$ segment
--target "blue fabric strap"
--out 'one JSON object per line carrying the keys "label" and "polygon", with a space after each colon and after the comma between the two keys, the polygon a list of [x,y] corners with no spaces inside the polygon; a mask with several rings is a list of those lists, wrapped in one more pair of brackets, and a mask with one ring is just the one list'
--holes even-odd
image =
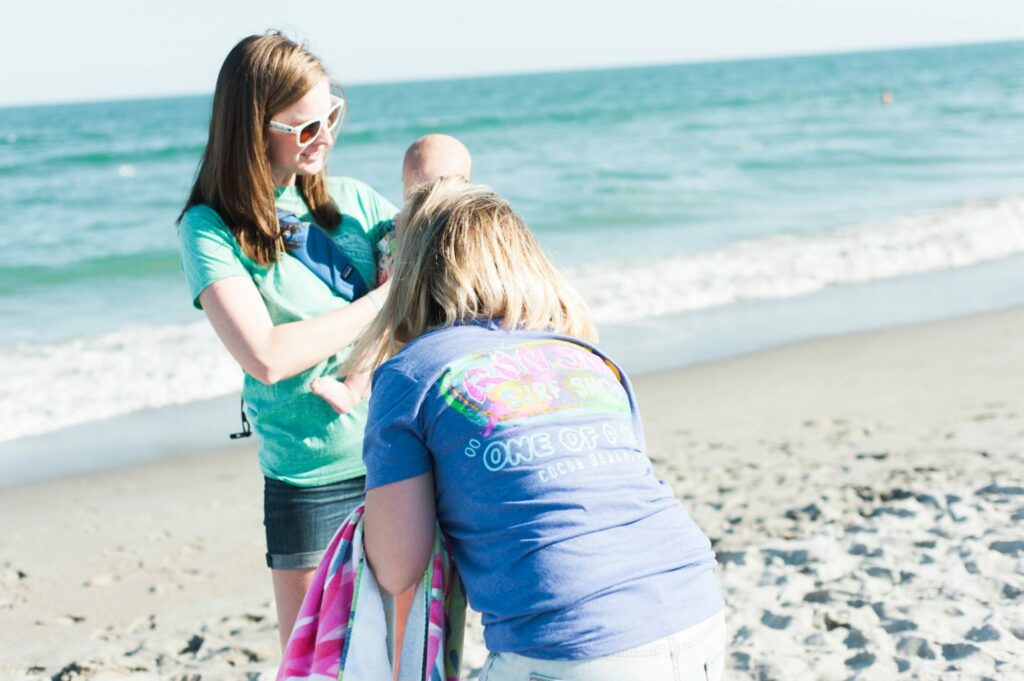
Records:
{"label": "blue fabric strap", "polygon": [[316,276],[339,295],[349,301],[354,301],[367,293],[368,289],[365,281],[344,252],[324,230],[314,223],[301,221],[292,213],[278,209],[277,214],[282,233],[288,253],[300,261]]}

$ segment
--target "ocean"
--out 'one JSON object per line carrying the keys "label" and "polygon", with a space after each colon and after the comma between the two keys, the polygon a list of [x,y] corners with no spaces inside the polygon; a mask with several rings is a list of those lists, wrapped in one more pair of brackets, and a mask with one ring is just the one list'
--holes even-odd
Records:
{"label": "ocean", "polygon": [[[406,146],[421,133],[444,132],[460,137],[474,154],[474,178],[507,196],[590,303],[610,351],[635,373],[676,367],[814,337],[960,315],[1024,303],[1024,42],[422,82],[350,86],[350,115],[330,160],[331,174],[360,178],[399,204],[401,158]],[[237,393],[242,374],[190,302],[179,266],[175,225],[205,142],[210,96],[0,108],[0,451],[20,440],[145,409],[192,403]]]}

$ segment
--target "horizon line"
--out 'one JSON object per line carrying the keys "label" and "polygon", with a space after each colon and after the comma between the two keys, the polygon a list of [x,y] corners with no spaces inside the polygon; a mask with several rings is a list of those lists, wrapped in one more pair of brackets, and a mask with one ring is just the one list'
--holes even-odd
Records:
{"label": "horizon line", "polygon": [[[661,62],[625,63],[564,68],[540,69],[519,71],[455,74],[444,76],[400,77],[391,79],[357,80],[345,83],[345,87],[363,87],[512,77],[538,75],[551,75],[692,65],[737,63],[757,61],[765,61],[892,52],[902,52],[948,48],[1011,44],[1024,42],[1024,36],[1011,38],[953,43],[943,43],[844,49],[828,52],[819,51],[701,58]],[[122,96],[52,101],[34,101],[6,104],[0,103],[0,110],[39,107],[147,101],[165,99],[181,99],[213,95],[211,91],[197,92],[174,92],[127,97]]]}

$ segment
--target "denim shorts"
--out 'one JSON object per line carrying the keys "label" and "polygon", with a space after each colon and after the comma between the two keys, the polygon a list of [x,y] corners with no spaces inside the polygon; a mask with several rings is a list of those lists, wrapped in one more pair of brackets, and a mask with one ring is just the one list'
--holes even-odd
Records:
{"label": "denim shorts", "polygon": [[334,535],[348,515],[365,500],[365,475],[317,487],[299,487],[264,477],[264,520],[267,548],[266,559],[268,567],[275,569],[305,569],[317,567],[323,554]]}
{"label": "denim shorts", "polygon": [[724,611],[720,612],[709,619],[658,640],[611,655],[581,660],[546,660],[530,658],[512,653],[489,653],[478,681],[720,681],[723,676],[725,660],[726,634]]}

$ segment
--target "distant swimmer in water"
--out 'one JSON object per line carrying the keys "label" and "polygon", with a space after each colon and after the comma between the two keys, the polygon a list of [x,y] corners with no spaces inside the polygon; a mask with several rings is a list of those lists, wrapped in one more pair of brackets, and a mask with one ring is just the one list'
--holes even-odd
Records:
{"label": "distant swimmer in water", "polygon": [[883,105],[888,106],[893,103],[893,95],[891,91],[885,90],[881,95],[880,100]]}

